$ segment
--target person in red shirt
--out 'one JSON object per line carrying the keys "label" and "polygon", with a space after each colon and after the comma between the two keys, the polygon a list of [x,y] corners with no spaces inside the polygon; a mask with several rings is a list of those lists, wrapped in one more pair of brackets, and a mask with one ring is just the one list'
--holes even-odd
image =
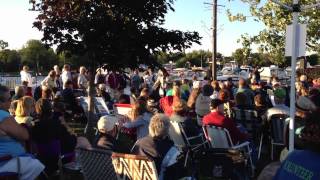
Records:
{"label": "person in red shirt", "polygon": [[236,123],[232,120],[228,118],[224,115],[224,108],[223,104],[225,103],[219,99],[213,99],[211,102],[210,107],[211,113],[203,117],[203,125],[212,125],[225,128],[226,129],[229,131],[231,138],[234,144],[237,144],[238,142],[242,142],[247,140],[248,138],[248,134],[242,133],[237,127]]}

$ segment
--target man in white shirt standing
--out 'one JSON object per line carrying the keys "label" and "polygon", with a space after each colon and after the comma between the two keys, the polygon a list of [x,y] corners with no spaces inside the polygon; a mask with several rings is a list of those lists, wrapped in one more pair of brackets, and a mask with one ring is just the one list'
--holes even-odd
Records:
{"label": "man in white shirt standing", "polygon": [[78,86],[78,88],[86,90],[87,89],[89,84],[88,84],[89,82],[86,76],[86,71],[87,71],[85,67],[83,66],[81,66],[79,70],[78,81],[77,80]]}
{"label": "man in white shirt standing", "polygon": [[28,87],[31,87],[32,85],[32,77],[30,73],[27,71],[29,71],[29,67],[27,66],[23,66],[23,68],[21,72],[20,71],[21,79],[21,85],[24,81],[28,82]]}
{"label": "man in white shirt standing", "polygon": [[65,64],[63,68],[63,71],[61,75],[63,86],[68,80],[72,81],[72,76],[70,70],[70,66],[71,65]]}

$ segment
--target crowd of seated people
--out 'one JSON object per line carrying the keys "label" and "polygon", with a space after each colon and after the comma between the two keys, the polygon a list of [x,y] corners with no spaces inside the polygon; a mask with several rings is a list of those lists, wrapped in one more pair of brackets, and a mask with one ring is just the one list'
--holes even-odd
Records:
{"label": "crowd of seated people", "polygon": [[[82,147],[97,148],[115,152],[136,154],[146,156],[155,162],[158,173],[163,173],[162,164],[167,154],[171,153],[175,144],[169,133],[170,121],[179,123],[188,137],[193,137],[203,134],[203,126],[212,125],[227,129],[234,144],[238,144],[246,141],[250,142],[250,148],[259,148],[257,141],[253,141],[253,137],[258,137],[262,133],[270,137],[270,118],[274,115],[284,115],[289,116],[289,108],[288,87],[280,83],[278,79],[274,78],[267,84],[255,79],[246,80],[241,77],[237,85],[230,79],[224,82],[214,81],[199,81],[195,78],[193,82],[185,80],[173,81],[168,73],[162,69],[156,74],[141,72],[137,68],[129,78],[126,74],[110,70],[103,74],[101,68],[97,73],[95,83],[97,97],[102,97],[108,108],[112,109],[115,103],[130,104],[131,110],[125,115],[111,115],[101,116],[97,122],[97,137],[90,143],[74,134],[66,121],[66,110],[71,110],[71,116],[83,112],[74,92],[75,87],[86,91],[89,85],[88,76],[84,67],[80,68],[78,78],[74,78],[70,70],[70,66],[66,64],[62,73],[56,69],[49,72],[48,76],[41,84],[41,96],[37,100],[30,96],[26,96],[23,88],[19,87],[12,98],[9,94],[9,90],[1,85],[0,92],[1,109],[0,126],[0,145],[1,155],[28,158],[35,164],[32,170],[28,169],[25,175],[33,178],[39,175],[43,170],[51,175],[57,168],[57,160],[45,156],[25,157],[26,152],[37,154],[34,150],[43,145],[58,142],[61,153],[74,155],[76,147]],[[320,158],[316,148],[319,142],[317,138],[319,107],[319,100],[320,96],[318,79],[310,85],[303,76],[296,87],[301,89],[297,93],[295,132],[295,148],[299,150],[293,152],[288,155],[275,177],[280,179],[289,174],[296,173],[291,171],[291,166],[300,167],[304,163],[311,164],[306,166],[310,177],[317,169],[307,160],[299,161],[304,154],[309,157]],[[234,113],[236,109],[242,112],[255,111],[257,115],[257,122],[262,128],[258,130],[249,132],[245,125],[237,120]],[[287,149],[289,133],[287,120],[283,131],[285,144],[282,148]],[[64,86],[56,86],[62,82]],[[131,87],[129,92],[125,87]],[[5,167],[1,165],[0,170]]]}
{"label": "crowd of seated people", "polygon": [[[70,81],[66,80],[65,85],[65,89],[60,88],[56,84],[59,80],[56,75],[56,71],[52,70],[47,77],[41,82],[41,86],[35,90],[33,94],[29,92],[30,87],[22,85],[16,87],[15,92],[11,97],[10,90],[4,86],[0,85],[0,104],[1,108],[0,127],[1,136],[0,139],[0,157],[6,159],[1,163],[0,172],[17,173],[20,179],[36,179],[40,174],[44,177],[53,175],[58,169],[58,163],[60,156],[69,154],[68,158],[64,159],[63,162],[66,163],[74,160],[75,152],[75,147],[85,147],[90,145],[84,137],[78,137],[73,132],[66,122],[65,115],[66,110],[71,110],[71,114],[79,113],[77,110],[81,109],[75,98]],[[68,109],[64,108],[68,105]]]}

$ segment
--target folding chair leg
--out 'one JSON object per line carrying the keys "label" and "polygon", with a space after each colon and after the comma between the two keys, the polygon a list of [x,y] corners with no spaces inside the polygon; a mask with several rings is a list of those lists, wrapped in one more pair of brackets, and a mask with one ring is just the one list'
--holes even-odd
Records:
{"label": "folding chair leg", "polygon": [[273,140],[271,140],[271,159],[273,162],[273,153],[274,155],[273,150],[274,150],[273,145]]}
{"label": "folding chair leg", "polygon": [[260,158],[262,149],[263,137],[264,137],[262,133],[260,137],[259,149],[258,156],[258,161]]}
{"label": "folding chair leg", "polygon": [[254,170],[255,172],[255,167],[252,160],[250,148],[248,145],[247,148],[249,154],[249,158],[251,171],[251,176],[254,177],[254,172],[255,174]]}
{"label": "folding chair leg", "polygon": [[186,167],[189,155],[189,151],[190,152],[188,149],[185,160],[184,167]]}

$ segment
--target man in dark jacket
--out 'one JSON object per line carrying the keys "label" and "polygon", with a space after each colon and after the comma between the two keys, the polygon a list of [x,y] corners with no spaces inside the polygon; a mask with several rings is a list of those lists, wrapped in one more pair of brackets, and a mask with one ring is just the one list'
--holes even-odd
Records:
{"label": "man in dark jacket", "polygon": [[64,101],[67,105],[72,107],[76,105],[77,104],[76,99],[73,92],[73,85],[72,81],[68,80],[64,85],[64,88],[62,92],[61,91],[62,98],[63,96]]}

